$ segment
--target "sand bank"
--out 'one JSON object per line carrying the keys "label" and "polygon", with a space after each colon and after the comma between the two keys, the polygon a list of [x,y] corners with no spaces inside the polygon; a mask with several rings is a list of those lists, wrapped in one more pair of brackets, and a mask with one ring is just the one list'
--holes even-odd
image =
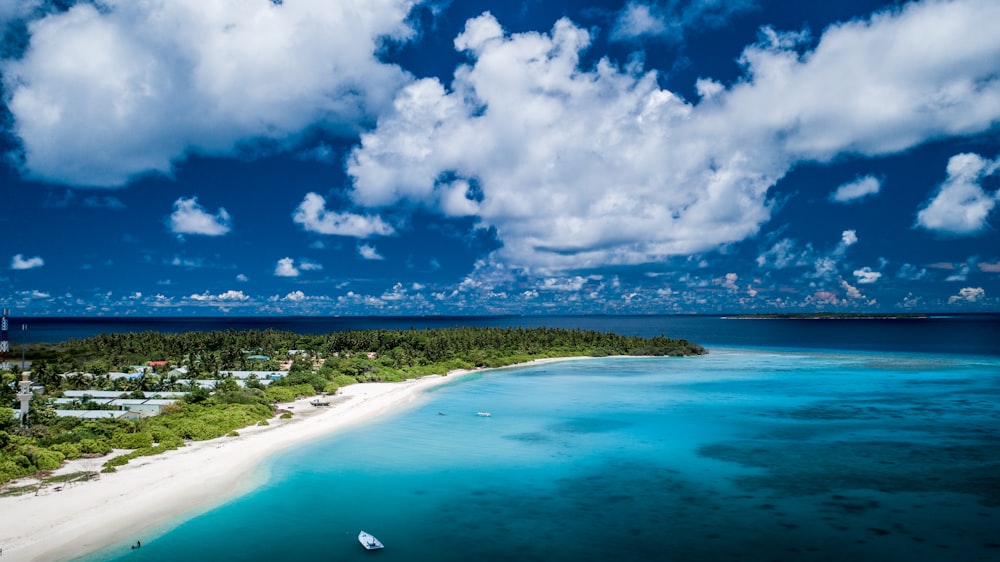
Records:
{"label": "sand bank", "polygon": [[[43,489],[40,494],[0,498],[0,555],[5,560],[64,560],[82,556],[118,542],[148,538],[165,524],[210,509],[259,485],[260,475],[256,470],[264,459],[283,449],[330,433],[414,403],[424,391],[470,371],[456,371],[446,376],[430,376],[401,383],[365,383],[345,387],[329,406],[315,407],[306,398],[287,405],[294,414],[290,420],[271,419],[270,425],[243,428],[238,437],[226,437],[199,442],[160,455],[138,458],[110,474],[100,474],[100,479],[64,486],[58,492],[53,485]],[[105,459],[76,460],[60,471],[99,470]],[[528,364],[536,364],[562,360],[542,359]]]}

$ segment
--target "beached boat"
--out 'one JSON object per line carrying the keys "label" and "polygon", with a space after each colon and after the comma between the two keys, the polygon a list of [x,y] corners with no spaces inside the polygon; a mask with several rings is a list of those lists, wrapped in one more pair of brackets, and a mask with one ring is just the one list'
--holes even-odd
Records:
{"label": "beached boat", "polygon": [[314,406],[326,406],[330,405],[330,401],[326,400],[318,399],[314,399],[309,402]]}
{"label": "beached boat", "polygon": [[484,417],[491,417],[492,414],[489,412],[479,411],[481,412],[477,412],[477,416]]}
{"label": "beached boat", "polygon": [[375,550],[384,548],[384,544],[372,535],[364,531],[361,531],[358,536],[358,540],[366,550]]}

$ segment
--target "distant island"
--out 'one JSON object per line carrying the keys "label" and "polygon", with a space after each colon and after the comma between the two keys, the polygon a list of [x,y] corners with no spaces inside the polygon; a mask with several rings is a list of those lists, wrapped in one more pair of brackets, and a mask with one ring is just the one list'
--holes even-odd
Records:
{"label": "distant island", "polygon": [[726,315],[721,317],[724,319],[810,319],[825,320],[829,319],[833,320],[852,319],[876,319],[880,320],[893,319],[926,319],[930,317],[928,314],[920,313],[857,313],[825,312],[813,312],[809,313],[776,313],[744,314]]}
{"label": "distant island", "polygon": [[[135,458],[167,452],[191,442],[238,435],[238,430],[292,417],[294,413],[279,406],[313,396],[312,406],[326,406],[345,386],[369,382],[401,382],[430,375],[508,366],[551,358],[622,356],[689,356],[707,353],[701,345],[662,336],[648,338],[579,330],[542,328],[460,327],[422,330],[357,330],[315,335],[273,330],[233,330],[210,332],[164,333],[154,331],[104,334],[52,344],[33,344],[29,350],[30,372],[24,377],[12,372],[0,372],[0,483],[57,469],[67,460],[104,457],[116,449],[131,451],[104,461],[103,472],[109,472]],[[27,412],[10,408],[29,395]],[[69,476],[86,480],[97,475],[90,473]]]}

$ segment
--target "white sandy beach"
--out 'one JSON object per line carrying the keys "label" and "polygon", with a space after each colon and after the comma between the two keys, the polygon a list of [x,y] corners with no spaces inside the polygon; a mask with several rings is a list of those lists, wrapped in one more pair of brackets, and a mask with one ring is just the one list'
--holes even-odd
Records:
{"label": "white sandy beach", "polygon": [[[149,538],[167,522],[205,511],[255,487],[254,473],[265,458],[293,445],[316,438],[411,404],[427,389],[470,371],[456,371],[446,376],[431,376],[399,383],[367,383],[348,386],[326,407],[312,406],[306,398],[290,404],[293,418],[285,420],[271,418],[270,425],[243,428],[238,436],[191,443],[182,448],[159,455],[135,459],[112,474],[101,474],[99,479],[65,486],[58,492],[50,485],[42,493],[0,498],[0,555],[4,561],[72,559],[121,541]],[[77,460],[59,471],[99,470],[106,458]],[[562,359],[544,359],[530,364],[545,363]]]}

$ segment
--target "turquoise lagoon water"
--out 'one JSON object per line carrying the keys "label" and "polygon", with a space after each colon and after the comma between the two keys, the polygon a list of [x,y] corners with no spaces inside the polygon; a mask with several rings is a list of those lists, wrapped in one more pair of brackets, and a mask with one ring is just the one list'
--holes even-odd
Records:
{"label": "turquoise lagoon water", "polygon": [[[1000,358],[842,352],[714,350],[709,356],[686,358],[612,358],[574,361],[478,373],[435,388],[409,409],[286,452],[266,463],[267,483],[245,496],[143,539],[141,550],[119,544],[90,558],[104,560],[273,560],[282,559],[438,561],[684,560],[1000,560]],[[362,550],[355,536],[362,528],[378,536],[387,546],[376,554]]]}

